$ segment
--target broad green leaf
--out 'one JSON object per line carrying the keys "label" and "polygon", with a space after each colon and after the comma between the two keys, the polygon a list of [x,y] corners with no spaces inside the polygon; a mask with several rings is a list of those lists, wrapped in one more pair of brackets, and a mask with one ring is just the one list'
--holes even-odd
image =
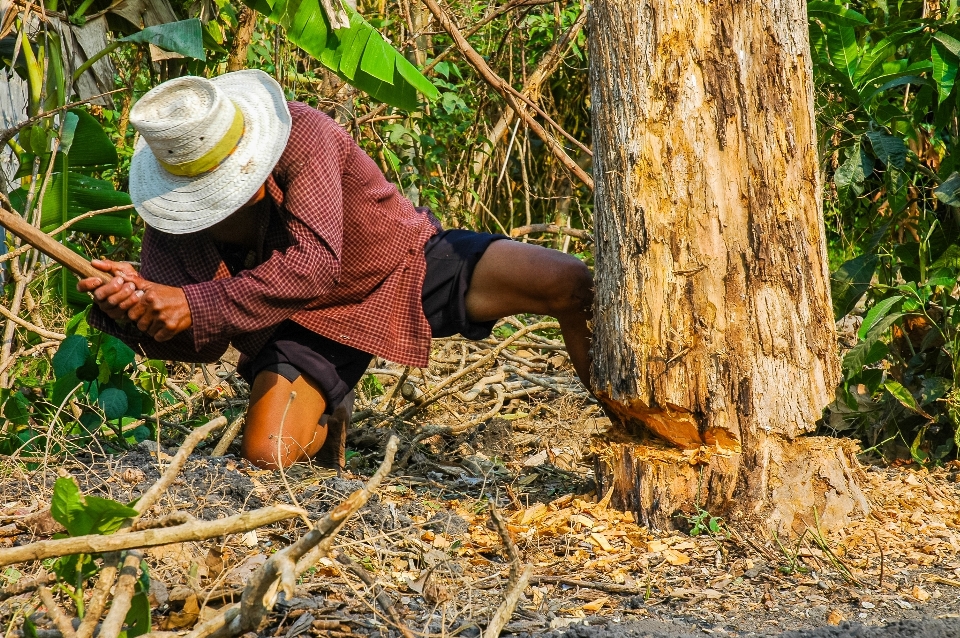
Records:
{"label": "broad green leaf", "polygon": [[[93,178],[79,173],[69,172],[67,194],[68,199],[67,218],[72,219],[90,211],[130,205],[131,201],[129,194],[114,190],[112,182]],[[80,221],[69,227],[71,231],[112,235],[119,237],[132,237],[132,228],[131,209],[97,215]],[[63,173],[56,173],[52,177],[42,204],[41,229],[45,232],[50,232],[62,223],[63,192],[62,183]],[[22,187],[10,193],[10,200],[16,210],[23,211],[26,204],[28,192],[26,188]]]}
{"label": "broad green leaf", "polygon": [[75,536],[88,533],[84,531],[74,531],[80,529],[75,523],[75,518],[84,506],[79,489],[73,479],[61,477],[56,480],[51,501],[51,517],[65,527],[70,535]]}
{"label": "broad green leaf", "polygon": [[98,402],[104,412],[107,419],[112,420],[118,419],[125,415],[127,411],[129,403],[126,393],[120,389],[111,387],[103,389],[98,398]]}
{"label": "broad green leaf", "polygon": [[850,27],[839,26],[827,32],[827,39],[830,58],[834,66],[852,81],[858,65],[860,54],[854,29]]}
{"label": "broad green leaf", "polygon": [[920,405],[925,406],[934,402],[943,397],[952,388],[952,384],[949,380],[942,377],[928,377],[923,380],[921,387]]}
{"label": "broad green leaf", "polygon": [[960,173],[954,171],[950,176],[937,187],[933,192],[934,196],[943,203],[950,206],[960,206]]}
{"label": "broad green leaf", "polygon": [[82,389],[83,385],[74,370],[66,375],[58,376],[54,385],[51,401],[54,405],[61,405],[72,393],[78,389],[78,385]]}
{"label": "broad green leaf", "polygon": [[119,339],[109,335],[103,335],[100,348],[100,357],[113,373],[120,372],[135,361],[135,352]]}
{"label": "broad green leaf", "polygon": [[409,84],[426,97],[431,100],[436,100],[439,96],[439,90],[426,78],[404,57],[398,56],[396,62],[396,68],[399,73]]}
{"label": "broad green leaf", "polygon": [[25,397],[23,393],[18,391],[10,395],[3,404],[3,416],[8,422],[19,426],[23,426],[29,424],[30,410],[30,401]]}
{"label": "broad green leaf", "polygon": [[907,148],[902,139],[888,134],[882,131],[867,131],[865,134],[870,141],[876,156],[887,166],[893,166],[897,168],[902,169],[905,163]]}
{"label": "broad green leaf", "polygon": [[851,9],[847,9],[839,5],[829,2],[815,0],[807,4],[808,14],[809,17],[821,20],[824,24],[833,25],[860,26],[872,24],[867,18],[858,12]]}
{"label": "broad green leaf", "polygon": [[134,595],[131,601],[130,608],[126,615],[125,622],[127,627],[126,634],[127,638],[134,638],[148,633],[151,628],[151,609],[146,591],[140,591]]}
{"label": "broad green leaf", "polygon": [[949,53],[942,44],[935,42],[931,49],[931,56],[933,67],[933,76],[938,88],[938,101],[943,102],[951,94],[955,82],[960,61],[957,57]]}
{"label": "broad green leaf", "polygon": [[90,495],[86,495],[84,499],[84,513],[89,518],[91,525],[90,531],[86,532],[107,535],[111,534],[118,530],[126,519],[137,515],[137,511],[131,507],[113,500]]}
{"label": "broad green leaf", "polygon": [[69,336],[74,334],[87,337],[90,334],[91,328],[87,322],[87,317],[90,309],[88,309],[76,314],[69,320],[65,328],[65,334]]}
{"label": "broad green leaf", "polygon": [[865,103],[869,103],[876,97],[893,88],[906,85],[916,85],[921,86],[930,85],[931,81],[921,76],[914,75],[915,71],[911,70],[900,73],[880,76],[870,81],[866,82],[860,93],[861,101]]}
{"label": "broad green leaf", "polygon": [[893,307],[902,301],[904,297],[901,295],[896,295],[877,302],[870,310],[867,314],[858,332],[859,339],[864,339],[874,325],[889,313]]}
{"label": "broad green leaf", "polygon": [[344,38],[344,51],[340,63],[339,71],[342,75],[350,80],[354,79],[367,43],[373,33],[373,28],[364,28],[362,24],[359,28],[351,28],[352,36]]}
{"label": "broad green leaf", "polygon": [[917,403],[912,394],[901,384],[893,380],[889,380],[884,383],[884,388],[899,402],[905,407],[916,413],[921,415],[929,419],[931,418]]}
{"label": "broad green leaf", "polygon": [[858,83],[869,76],[877,66],[881,64],[896,52],[897,47],[908,37],[914,34],[916,30],[911,28],[911,30],[895,34],[885,38],[868,49],[864,50],[863,55],[858,65],[854,80]]}
{"label": "broad green leaf", "polygon": [[64,116],[64,124],[61,136],[59,151],[68,155],[73,144],[79,118],[75,113],[69,112]]}
{"label": "broad green leaf", "polygon": [[831,290],[835,320],[839,320],[852,310],[869,287],[880,258],[875,254],[866,254],[849,260],[840,266],[831,276]]}
{"label": "broad green leaf", "polygon": [[363,53],[360,68],[373,77],[385,82],[392,84],[394,75],[396,57],[392,49],[377,32],[373,31],[370,36]]}
{"label": "broad green leaf", "polygon": [[120,39],[121,41],[153,44],[159,48],[202,61],[206,61],[206,55],[203,45],[203,32],[200,20],[196,18],[192,18],[182,21],[160,24],[145,28],[141,31]]}
{"label": "broad green leaf", "polygon": [[55,375],[59,378],[74,372],[86,362],[90,353],[88,340],[84,337],[79,335],[71,335],[62,341],[52,360]]}
{"label": "broad green leaf", "polygon": [[956,271],[960,270],[960,247],[956,244],[950,244],[933,264],[930,265],[929,269],[935,272],[942,269],[950,269]]}
{"label": "broad green leaf", "polygon": [[955,56],[960,57],[960,40],[957,39],[942,31],[938,31],[932,36],[934,40],[943,45],[949,52]]}
{"label": "broad green leaf", "polygon": [[69,159],[70,169],[75,170],[88,168],[116,166],[119,161],[116,148],[100,124],[92,115],[81,109],[71,109],[70,113],[78,118],[73,144],[70,150]]}

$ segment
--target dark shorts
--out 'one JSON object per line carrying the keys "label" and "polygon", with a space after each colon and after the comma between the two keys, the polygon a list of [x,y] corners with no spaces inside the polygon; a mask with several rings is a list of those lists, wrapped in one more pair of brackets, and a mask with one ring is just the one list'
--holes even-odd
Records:
{"label": "dark shorts", "polygon": [[[326,414],[330,414],[363,376],[372,359],[372,355],[317,334],[288,319],[280,324],[269,341],[254,358],[243,358],[238,367],[239,374],[249,383],[262,371],[276,372],[291,381],[302,374],[315,381],[323,391],[326,401]],[[429,239],[424,247],[427,268],[422,293],[423,310],[435,338],[460,334],[470,339],[483,339],[490,335],[495,322],[471,322],[466,315],[465,298],[475,266],[489,245],[506,236],[455,229],[440,232]]]}

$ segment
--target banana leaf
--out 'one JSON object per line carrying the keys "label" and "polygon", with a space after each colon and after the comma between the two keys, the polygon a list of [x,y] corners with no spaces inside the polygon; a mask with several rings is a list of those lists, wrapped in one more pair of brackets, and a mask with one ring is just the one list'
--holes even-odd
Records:
{"label": "banana leaf", "polygon": [[[90,211],[132,204],[128,194],[114,190],[112,182],[97,179],[81,174],[68,172],[67,193],[68,202],[66,219],[71,219]],[[70,227],[70,231],[110,235],[128,238],[132,236],[131,210],[125,210],[95,216],[78,222]],[[41,219],[41,230],[48,233],[62,224],[63,214],[63,176],[61,172],[52,176],[43,200]],[[22,187],[10,193],[10,199],[14,208],[22,214],[26,203],[27,189]]]}

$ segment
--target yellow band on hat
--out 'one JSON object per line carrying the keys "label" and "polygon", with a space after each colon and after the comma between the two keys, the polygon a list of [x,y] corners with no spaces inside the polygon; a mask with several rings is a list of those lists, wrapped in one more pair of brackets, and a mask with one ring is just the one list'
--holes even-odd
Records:
{"label": "yellow band on hat", "polygon": [[216,168],[234,152],[244,132],[244,119],[240,109],[235,106],[235,112],[233,122],[224,136],[212,148],[197,159],[180,164],[170,164],[158,158],[158,161],[164,169],[177,176],[194,177],[210,171]]}

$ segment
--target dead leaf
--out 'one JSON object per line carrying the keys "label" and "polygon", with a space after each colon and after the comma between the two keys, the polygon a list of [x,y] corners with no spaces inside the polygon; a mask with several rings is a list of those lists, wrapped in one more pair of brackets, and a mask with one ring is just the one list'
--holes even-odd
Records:
{"label": "dead leaf", "polygon": [[36,512],[27,516],[18,522],[18,525],[35,536],[50,536],[56,533],[65,531],[65,529],[61,524],[54,520],[49,508]]}
{"label": "dead leaf", "polygon": [[599,533],[593,533],[589,536],[595,540],[603,551],[610,552],[614,550],[613,546],[612,546],[604,535]]}
{"label": "dead leaf", "polygon": [[582,610],[589,612],[596,612],[603,608],[605,605],[609,605],[610,600],[609,597],[604,596],[596,599],[582,606]]}
{"label": "dead leaf", "polygon": [[422,594],[424,598],[428,603],[435,604],[441,603],[451,599],[450,594],[446,587],[435,578],[431,569],[427,576],[423,586]]}
{"label": "dead leaf", "polygon": [[148,598],[151,608],[155,608],[166,604],[169,599],[169,592],[164,582],[162,581],[151,578]]}
{"label": "dead leaf", "polygon": [[686,564],[690,562],[689,556],[675,550],[669,548],[662,551],[664,559],[670,564],[674,566],[678,566]]}
{"label": "dead leaf", "polygon": [[826,619],[827,624],[831,626],[837,626],[846,619],[839,610],[834,609],[829,612]]}
{"label": "dead leaf", "polygon": [[667,549],[667,545],[663,542],[658,540],[654,540],[646,543],[646,548],[648,552],[652,553],[661,552]]}
{"label": "dead leaf", "polygon": [[267,556],[262,554],[254,554],[246,558],[243,562],[229,570],[224,578],[224,582],[230,584],[244,585],[250,580],[253,575],[267,560]]}
{"label": "dead leaf", "polygon": [[931,598],[931,594],[930,594],[918,585],[915,585],[910,594],[918,601],[923,602]]}
{"label": "dead leaf", "polygon": [[519,519],[519,525],[524,526],[529,525],[533,522],[542,518],[548,513],[548,509],[546,505],[542,503],[537,503],[532,507],[525,509]]}
{"label": "dead leaf", "polygon": [[204,563],[208,569],[210,577],[215,579],[224,571],[225,565],[223,557],[223,553],[219,547],[211,547],[208,552],[204,560]]}
{"label": "dead leaf", "polygon": [[191,594],[184,603],[182,610],[178,611],[172,611],[168,617],[161,623],[161,629],[167,631],[191,627],[196,623],[199,617],[199,606],[196,594]]}

